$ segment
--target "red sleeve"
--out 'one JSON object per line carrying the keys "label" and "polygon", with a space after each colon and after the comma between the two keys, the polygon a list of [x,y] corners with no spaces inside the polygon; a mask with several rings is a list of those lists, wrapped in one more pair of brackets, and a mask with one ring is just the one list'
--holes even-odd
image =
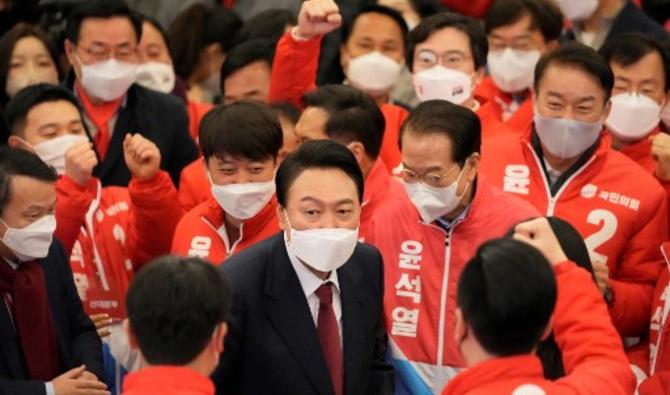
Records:
{"label": "red sleeve", "polygon": [[277,45],[273,63],[269,96],[271,102],[287,101],[295,105],[302,109],[302,95],[311,90],[315,89],[321,40],[321,36],[310,40],[302,41],[296,41],[289,31],[282,36]]}
{"label": "red sleeve", "polygon": [[131,202],[127,248],[127,252],[137,270],[153,258],[169,253],[173,234],[177,224],[182,217],[183,212],[178,202],[177,193],[168,173],[161,170],[154,179],[149,181],[139,181],[133,178],[128,187]]}
{"label": "red sleeve", "polygon": [[658,247],[667,239],[668,227],[667,195],[659,193],[658,199],[649,201],[646,212],[640,212],[641,224],[624,247],[615,271],[610,267],[612,274],[609,282],[613,292],[614,300],[610,310],[614,325],[623,337],[639,337],[648,334],[653,293],[657,278],[663,267],[663,259]]}
{"label": "red sleeve", "polygon": [[56,213],[57,227],[55,233],[56,238],[60,241],[68,257],[70,256],[74,244],[79,236],[81,228],[85,221],[85,217],[92,202],[93,197],[86,187],[82,186],[75,182],[66,175],[63,175],[56,183],[57,202],[56,207]]}
{"label": "red sleeve", "polygon": [[441,3],[446,6],[451,10],[458,13],[471,17],[476,18],[483,18],[490,7],[493,1],[494,0],[442,0]]}
{"label": "red sleeve", "polygon": [[632,394],[635,388],[636,380],[630,369],[625,355],[620,337],[612,324],[605,304],[589,273],[570,262],[564,262],[555,267],[557,283],[558,296],[553,318],[553,332],[555,340],[562,353],[566,376],[556,382],[572,389],[575,394]]}

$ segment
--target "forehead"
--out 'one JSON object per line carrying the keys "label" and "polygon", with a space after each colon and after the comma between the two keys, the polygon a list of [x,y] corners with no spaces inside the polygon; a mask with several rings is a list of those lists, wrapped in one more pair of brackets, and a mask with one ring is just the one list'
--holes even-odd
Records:
{"label": "forehead", "polygon": [[141,43],[145,45],[156,44],[163,46],[167,45],[164,40],[160,32],[151,24],[147,22],[143,22],[142,32]]}
{"label": "forehead", "polygon": [[116,45],[131,42],[137,42],[137,38],[131,22],[129,18],[122,16],[106,18],[93,17],[84,19],[80,27],[79,38],[79,42],[98,42],[110,45]]}
{"label": "forehead", "polygon": [[298,203],[306,197],[310,197],[323,202],[330,203],[348,199],[358,202],[358,194],[356,185],[352,179],[344,171],[333,168],[324,169],[314,168],[303,170],[289,187],[287,191],[287,204],[294,204]]}
{"label": "forehead", "polygon": [[453,27],[445,27],[432,32],[425,41],[416,45],[416,50],[429,49],[439,53],[453,50],[457,50],[463,52],[468,55],[471,54],[470,39],[466,33]]}
{"label": "forehead", "polygon": [[433,133],[419,134],[415,133],[410,130],[406,130],[402,136],[402,158],[404,163],[411,167],[415,166],[417,171],[423,168],[450,165],[452,163],[452,143],[446,134],[437,132]]}
{"label": "forehead", "polygon": [[247,84],[270,81],[269,80],[271,73],[271,69],[265,61],[259,60],[251,63],[237,70],[226,78],[225,82],[232,83]]}
{"label": "forehead", "polygon": [[355,21],[352,27],[350,38],[362,36],[379,36],[383,38],[388,38],[402,41],[402,29],[394,19],[387,15],[375,12],[368,12],[358,17]]}
{"label": "forehead", "polygon": [[496,28],[491,30],[489,34],[490,37],[512,37],[521,35],[525,35],[539,30],[533,26],[533,19],[531,14],[527,11],[523,11],[522,16],[512,23],[506,25],[500,26]]}
{"label": "forehead", "polygon": [[615,61],[609,62],[616,77],[619,74],[626,73],[632,75],[639,76],[646,75],[645,76],[660,78],[664,77],[665,70],[664,69],[663,59],[657,51],[652,51],[641,58],[636,62],[630,65],[624,66]]}
{"label": "forehead", "polygon": [[[597,77],[588,73],[580,68],[574,66],[552,63],[546,68],[544,73],[538,84],[538,95],[542,96],[550,93],[554,93],[566,97],[570,97],[581,98],[591,96],[604,99],[605,93]],[[565,82],[570,80],[570,84]]]}
{"label": "forehead", "polygon": [[26,120],[27,122],[27,127],[38,127],[41,125],[51,123],[68,123],[74,120],[81,121],[81,117],[77,108],[70,102],[63,100],[56,101],[44,102],[31,108],[27,114]]}
{"label": "forehead", "polygon": [[22,211],[33,205],[37,205],[47,207],[53,204],[56,198],[55,185],[53,182],[41,181],[34,178],[20,175],[11,176],[11,193],[9,205],[18,211]]}
{"label": "forehead", "polygon": [[33,54],[36,55],[48,54],[47,48],[45,46],[38,38],[31,36],[27,37],[24,37],[18,40],[15,45],[13,49],[12,56],[18,56],[22,55],[24,56]]}

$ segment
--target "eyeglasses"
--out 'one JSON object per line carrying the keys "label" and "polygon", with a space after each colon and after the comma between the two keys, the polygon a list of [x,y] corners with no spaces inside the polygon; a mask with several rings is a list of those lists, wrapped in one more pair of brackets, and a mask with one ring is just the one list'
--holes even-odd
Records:
{"label": "eyeglasses", "polygon": [[430,68],[438,64],[438,63],[448,68],[458,68],[463,65],[464,62],[472,58],[458,51],[448,51],[440,55],[437,54],[431,50],[424,49],[419,51],[415,57],[418,66],[425,68]]}
{"label": "eyeglasses", "polygon": [[421,182],[433,187],[439,188],[443,186],[443,180],[452,174],[455,170],[459,170],[458,164],[456,164],[444,173],[429,172],[425,174],[421,175],[403,165],[402,169],[400,171],[400,175],[402,179],[405,183],[411,184],[415,184]]}
{"label": "eyeglasses", "polygon": [[135,61],[137,56],[137,47],[121,46],[114,50],[105,47],[100,45],[93,45],[88,48],[78,47],[86,54],[88,59],[94,62],[101,62],[113,58],[119,61],[124,62],[131,63]]}

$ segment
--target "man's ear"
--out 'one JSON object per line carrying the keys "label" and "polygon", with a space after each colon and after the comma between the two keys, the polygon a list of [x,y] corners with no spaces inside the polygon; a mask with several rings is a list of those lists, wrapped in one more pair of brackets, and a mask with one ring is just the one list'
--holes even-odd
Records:
{"label": "man's ear", "polygon": [[353,153],[359,165],[363,162],[366,156],[366,152],[364,147],[362,143],[358,141],[354,141],[348,144],[347,143],[347,148]]}
{"label": "man's ear", "polygon": [[542,335],[541,340],[542,341],[546,340],[552,334],[553,330],[553,314],[552,316],[547,324],[547,325]]}
{"label": "man's ear", "polygon": [[26,148],[25,145],[21,139],[15,135],[11,135],[8,139],[8,146],[12,148]]}
{"label": "man's ear", "polygon": [[461,309],[457,307],[455,311],[454,337],[455,343],[459,344],[464,337],[465,339],[467,332],[467,325],[464,320]]}
{"label": "man's ear", "polygon": [[128,318],[127,318],[123,320],[122,324],[123,328],[127,335],[130,347],[134,350],[138,350],[139,348],[137,340],[133,332]]}
{"label": "man's ear", "polygon": [[279,228],[283,230],[288,229],[288,224],[286,224],[285,211],[284,207],[278,204],[276,208],[276,213],[278,221]]}
{"label": "man's ear", "polygon": [[557,40],[549,40],[545,45],[546,52],[548,52],[558,48],[559,44],[559,41]]}
{"label": "man's ear", "polygon": [[75,54],[74,56],[75,47],[74,43],[68,39],[66,39],[64,43],[64,47],[66,56],[70,66],[74,66],[75,64],[75,58],[74,60]]}
{"label": "man's ear", "polygon": [[217,354],[221,354],[224,350],[224,342],[228,329],[226,322],[222,322],[215,331],[213,338],[213,343],[214,349]]}

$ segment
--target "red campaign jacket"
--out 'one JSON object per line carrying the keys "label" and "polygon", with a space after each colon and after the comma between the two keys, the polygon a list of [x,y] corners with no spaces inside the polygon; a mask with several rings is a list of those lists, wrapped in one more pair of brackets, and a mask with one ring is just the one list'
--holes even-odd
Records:
{"label": "red campaign jacket", "polygon": [[183,212],[176,202],[176,191],[168,174],[162,170],[155,179],[150,181],[139,181],[132,179],[127,188],[113,186],[101,188],[98,179],[92,179],[87,187],[82,187],[67,176],[61,177],[55,185],[58,199],[56,213],[58,226],[55,235],[71,254],[70,261],[76,286],[87,314],[108,313],[115,318],[125,318],[124,305],[126,292],[134,271],[154,258],[168,253],[174,230]]}
{"label": "red campaign jacket", "polygon": [[[647,137],[638,142],[623,148],[619,151],[640,165],[650,174],[655,175],[656,163],[651,154],[651,142]],[[657,178],[659,182],[665,190],[670,202],[670,181],[663,181]],[[654,136],[662,132],[659,125],[649,136]]]}
{"label": "red campaign jacket", "polygon": [[522,355],[489,360],[476,365],[459,375],[447,385],[442,394],[447,395],[537,394],[558,395],[584,395],[591,394],[626,395],[634,393],[635,380],[623,352],[621,341],[608,316],[607,308],[588,273],[570,262],[564,262],[555,267],[558,290],[558,298],[553,317],[553,334],[562,354],[566,376],[553,382],[543,378],[543,369],[539,358],[534,355]]}
{"label": "red campaign jacket", "polygon": [[200,204],[212,198],[211,189],[211,185],[208,179],[204,161],[204,158],[201,157],[184,168],[181,174],[178,195],[179,203],[186,213]]}
{"label": "red campaign jacket", "polygon": [[465,217],[452,227],[449,233],[435,225],[422,222],[419,213],[406,195],[390,201],[377,211],[370,225],[366,241],[379,249],[383,256],[385,277],[384,307],[387,331],[390,337],[391,360],[396,370],[396,394],[410,394],[439,393],[446,381],[455,375],[458,369],[464,366],[453,339],[455,300],[458,279],[465,264],[485,241],[501,237],[518,222],[539,215],[538,211],[526,202],[505,194],[488,182],[484,176],[479,176],[475,196]]}
{"label": "red campaign jacket", "polygon": [[406,195],[404,187],[399,181],[392,177],[382,161],[378,158],[365,180],[363,201],[361,211],[359,233],[360,241],[365,241],[368,233],[370,225],[381,207]]}
{"label": "red campaign jacket", "polygon": [[[305,41],[297,41],[293,39],[291,32],[287,32],[278,42],[273,63],[269,97],[271,102],[288,101],[301,108],[303,107],[302,98],[305,93],[316,89],[316,79],[320,49],[321,37]],[[400,164],[400,151],[398,145],[399,129],[408,115],[408,111],[401,107],[386,103],[380,108],[384,116],[386,124],[380,155],[390,172]]]}
{"label": "red campaign jacket", "polygon": [[225,213],[213,197],[197,206],[186,214],[179,223],[175,232],[171,252],[183,256],[197,256],[218,265],[222,263],[226,258],[241,251],[262,240],[275,234],[279,231],[277,216],[277,203],[274,197],[257,215],[248,220],[242,222],[240,229],[240,239],[232,243],[228,240],[224,222]]}
{"label": "red campaign jacket", "polygon": [[480,169],[493,183],[509,193],[526,199],[546,215],[559,217],[571,223],[582,235],[590,252],[592,261],[607,262],[611,276],[609,282],[615,296],[610,311],[614,325],[623,337],[637,337],[645,335],[648,329],[653,288],[662,266],[662,259],[658,246],[667,239],[668,225],[667,199],[665,193],[656,180],[623,154],[612,150],[610,137],[604,134],[593,156],[564,183],[555,196],[550,197],[548,184],[540,159],[531,145],[532,126],[519,140],[490,139],[487,143],[490,148],[482,158]]}
{"label": "red campaign jacket", "polygon": [[124,381],[122,395],[215,395],[215,386],[208,377],[204,376],[192,369],[187,367],[169,366],[155,366],[144,368],[127,376]]}
{"label": "red campaign jacket", "polygon": [[661,372],[670,372],[670,272],[670,242],[665,242],[662,247],[662,252],[665,259],[666,265],[658,279],[657,285],[654,294],[652,309],[652,315],[650,329],[650,374]]}
{"label": "red campaign jacket", "polygon": [[215,106],[209,103],[205,103],[197,102],[189,100],[186,106],[189,118],[189,133],[194,140],[198,145],[199,135],[199,126],[202,118]]}
{"label": "red campaign jacket", "polygon": [[[517,134],[524,133],[533,121],[533,102],[530,94],[520,105],[516,111],[507,121],[503,121],[503,105],[510,105],[512,102],[512,96],[500,90],[494,83],[491,77],[486,77],[477,87],[475,91],[475,96],[484,99],[485,102],[478,112],[480,118],[487,119],[491,119],[503,124],[507,127],[507,131]],[[495,133],[487,133],[483,130],[482,138],[494,137],[496,130],[491,130]]]}

